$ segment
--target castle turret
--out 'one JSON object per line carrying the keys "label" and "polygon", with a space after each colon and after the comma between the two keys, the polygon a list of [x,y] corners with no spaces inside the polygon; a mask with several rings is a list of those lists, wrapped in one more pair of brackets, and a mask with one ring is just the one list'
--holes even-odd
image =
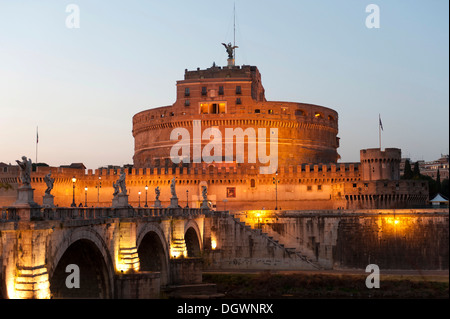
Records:
{"label": "castle turret", "polygon": [[383,151],[379,148],[375,148],[373,149],[364,149],[360,151],[360,157],[362,172],[362,179],[365,181],[388,180],[400,180],[400,172],[401,150],[397,148],[387,148]]}

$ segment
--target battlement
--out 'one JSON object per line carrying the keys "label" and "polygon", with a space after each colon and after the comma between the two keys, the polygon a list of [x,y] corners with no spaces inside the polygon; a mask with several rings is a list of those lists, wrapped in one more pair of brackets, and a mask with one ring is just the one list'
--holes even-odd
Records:
{"label": "battlement", "polygon": [[185,80],[200,79],[223,78],[231,78],[229,79],[238,78],[248,78],[246,79],[261,78],[260,73],[257,67],[248,65],[241,66],[229,66],[225,67],[215,66],[205,69],[199,69],[190,71],[186,69],[184,78]]}

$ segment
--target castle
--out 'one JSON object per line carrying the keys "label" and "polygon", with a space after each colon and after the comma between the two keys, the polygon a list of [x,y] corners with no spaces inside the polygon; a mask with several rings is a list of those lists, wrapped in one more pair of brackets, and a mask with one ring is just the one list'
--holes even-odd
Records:
{"label": "castle", "polygon": [[[178,200],[181,206],[200,207],[202,203],[202,187],[206,185],[209,204],[212,209],[225,210],[266,209],[303,210],[385,208],[402,208],[426,205],[428,201],[428,184],[424,181],[400,180],[401,149],[393,148],[360,150],[360,163],[339,163],[338,113],[330,108],[304,103],[267,101],[260,73],[256,66],[236,66],[230,62],[226,67],[213,66],[204,70],[185,71],[185,79],[177,82],[177,99],[172,105],[142,111],[133,117],[133,134],[135,141],[134,166],[125,168],[129,202],[132,206],[150,207],[154,205],[156,186],[161,190],[160,204],[167,207],[170,203],[170,186],[172,178],[176,178]],[[36,202],[41,205],[45,189],[44,177],[50,172],[55,180],[53,191],[56,205],[110,206],[113,198],[113,184],[118,178],[119,168],[87,170],[83,168],[37,166],[33,172],[31,180]],[[0,183],[11,185],[12,189],[0,189],[0,207],[14,203],[19,185],[19,166],[3,165],[0,169]]]}

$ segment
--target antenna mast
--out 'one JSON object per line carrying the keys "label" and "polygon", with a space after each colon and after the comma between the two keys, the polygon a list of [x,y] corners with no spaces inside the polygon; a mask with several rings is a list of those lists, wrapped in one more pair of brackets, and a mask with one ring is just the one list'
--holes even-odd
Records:
{"label": "antenna mast", "polygon": [[233,50],[233,58],[235,61],[235,48],[236,46],[235,37],[236,39],[235,35],[236,31],[235,24],[235,12],[236,14],[235,7],[235,2],[234,4],[234,24],[233,22],[234,32],[233,47],[234,47]]}

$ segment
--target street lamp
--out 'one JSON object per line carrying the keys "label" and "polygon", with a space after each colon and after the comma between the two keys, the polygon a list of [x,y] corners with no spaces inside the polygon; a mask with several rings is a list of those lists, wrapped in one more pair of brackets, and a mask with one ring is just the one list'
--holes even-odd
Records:
{"label": "street lamp", "polygon": [[189,190],[186,190],[186,199],[187,197],[186,201],[187,203],[186,208],[189,208],[189,200],[188,202],[189,195],[188,197]]}
{"label": "street lamp", "polygon": [[102,188],[101,183],[101,176],[100,175],[98,179],[99,179],[98,183],[96,187],[98,192],[98,199],[97,208],[99,205],[99,193],[101,186]]}
{"label": "street lamp", "polygon": [[140,199],[141,191],[138,192],[139,198],[139,202],[138,207],[140,208],[141,207],[140,204]]}
{"label": "street lamp", "polygon": [[279,209],[278,208],[277,190],[278,180],[278,172],[276,172],[276,177],[273,178],[274,181],[272,182],[275,184],[276,198],[276,205],[275,210]]}
{"label": "street lamp", "polygon": [[147,195],[148,187],[146,184],[145,189],[145,195],[146,193],[145,200],[145,207],[148,207],[147,200]]}
{"label": "street lamp", "polygon": [[85,207],[87,207],[87,194],[88,188],[86,185],[85,190]]}
{"label": "street lamp", "polygon": [[71,207],[76,207],[75,198],[75,186],[76,180],[75,175],[72,179],[73,185],[73,201],[71,205]]}

